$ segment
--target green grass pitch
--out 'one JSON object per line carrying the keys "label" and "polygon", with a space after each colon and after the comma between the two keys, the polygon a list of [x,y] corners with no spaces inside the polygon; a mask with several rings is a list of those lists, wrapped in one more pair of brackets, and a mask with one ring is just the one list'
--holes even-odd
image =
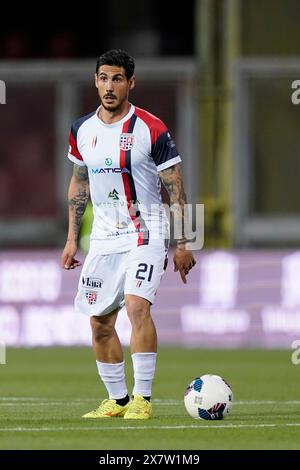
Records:
{"label": "green grass pitch", "polygon": [[[291,350],[215,350],[160,348],[153,392],[154,417],[150,420],[128,422],[121,418],[96,420],[82,420],[81,415],[97,406],[102,398],[106,397],[104,388],[97,374],[96,367],[91,349],[85,348],[52,348],[48,349],[7,349],[7,365],[0,365],[0,449],[152,449],[300,449],[300,367],[291,363]],[[184,389],[192,379],[206,373],[212,373],[223,376],[231,385],[234,393],[234,405],[231,413],[225,420],[212,422],[192,419],[187,415],[183,403]],[[127,372],[129,391],[132,387],[132,375],[130,355],[126,350]]]}

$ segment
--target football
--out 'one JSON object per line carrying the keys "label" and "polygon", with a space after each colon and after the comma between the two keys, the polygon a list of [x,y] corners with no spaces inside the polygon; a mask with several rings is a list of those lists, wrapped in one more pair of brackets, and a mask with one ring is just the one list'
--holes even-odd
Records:
{"label": "football", "polygon": [[185,407],[189,415],[195,419],[212,420],[220,420],[226,417],[231,409],[233,401],[233,393],[231,388],[227,382],[220,376],[210,374],[206,374],[196,378],[189,384],[185,391],[184,400]]}

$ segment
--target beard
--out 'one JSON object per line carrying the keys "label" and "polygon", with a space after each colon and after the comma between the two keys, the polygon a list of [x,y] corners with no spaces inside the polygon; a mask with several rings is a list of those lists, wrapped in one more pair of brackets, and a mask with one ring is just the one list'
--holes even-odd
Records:
{"label": "beard", "polygon": [[101,106],[107,111],[113,112],[114,111],[118,110],[120,107],[120,103],[112,104],[105,104],[102,100],[101,105]]}
{"label": "beard", "polygon": [[101,104],[103,108],[107,111],[112,112],[114,112],[120,109],[125,101],[126,101],[126,97],[125,96],[122,100],[118,100],[115,96],[113,96],[115,99],[113,103],[106,103],[104,98],[101,100]]}

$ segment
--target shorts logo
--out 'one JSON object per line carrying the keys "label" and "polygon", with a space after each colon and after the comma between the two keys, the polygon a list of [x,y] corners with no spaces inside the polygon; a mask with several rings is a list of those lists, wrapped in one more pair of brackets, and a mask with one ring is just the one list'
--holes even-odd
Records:
{"label": "shorts logo", "polygon": [[137,288],[141,287],[142,283],[142,282],[140,279],[138,282],[137,280],[136,286]]}
{"label": "shorts logo", "polygon": [[120,135],[120,149],[124,151],[127,151],[132,149],[134,140],[134,135],[126,133],[124,133]]}
{"label": "shorts logo", "polygon": [[96,288],[101,288],[102,286],[103,281],[102,279],[86,277],[82,277],[82,282],[83,286],[87,287]]}
{"label": "shorts logo", "polygon": [[85,294],[87,301],[89,305],[94,305],[96,303],[97,299],[97,292],[91,291],[86,291]]}

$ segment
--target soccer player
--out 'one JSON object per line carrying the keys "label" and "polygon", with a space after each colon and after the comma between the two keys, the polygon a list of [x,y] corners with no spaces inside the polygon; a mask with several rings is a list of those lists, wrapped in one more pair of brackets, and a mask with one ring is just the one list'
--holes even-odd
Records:
{"label": "soccer player", "polygon": [[[107,390],[109,398],[104,400],[97,409],[85,414],[83,418],[102,418],[122,416],[126,419],[149,419],[152,413],[151,392],[155,370],[157,350],[157,339],[155,326],[150,312],[166,263],[166,240],[168,236],[168,221],[160,193],[160,181],[164,184],[170,196],[171,203],[174,207],[174,218],[180,222],[184,216],[184,205],[186,201],[180,164],[181,159],[165,124],[155,116],[129,102],[129,92],[135,87],[134,60],[125,51],[114,49],[103,54],[97,60],[95,82],[101,103],[97,110],[73,123],[70,134],[68,158],[75,164],[68,191],[69,213],[69,227],[67,241],[62,254],[62,266],[66,269],[73,269],[81,264],[75,258],[81,221],[90,193],[94,214],[94,219],[90,242],[90,249],[83,266],[75,300],[75,310],[90,315],[93,348],[99,374]],[[132,326],[130,347],[132,356],[134,378],[133,399],[130,400],[125,380],[123,351],[115,327],[118,311],[124,304]],[[196,264],[183,236],[179,241],[174,257],[174,269],[179,272],[184,284],[189,270]]]}

